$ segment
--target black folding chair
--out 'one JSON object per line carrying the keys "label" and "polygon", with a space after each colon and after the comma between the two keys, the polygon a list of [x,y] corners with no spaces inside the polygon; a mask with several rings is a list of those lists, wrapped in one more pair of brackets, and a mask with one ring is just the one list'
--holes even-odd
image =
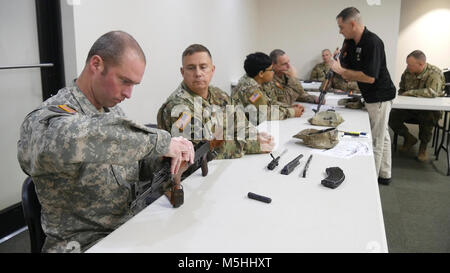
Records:
{"label": "black folding chair", "polygon": [[42,228],[41,223],[41,206],[38,199],[35,191],[35,187],[31,177],[25,178],[22,188],[22,204],[25,221],[28,227],[30,237],[31,247],[31,253],[41,253],[42,247],[45,241],[46,236]]}

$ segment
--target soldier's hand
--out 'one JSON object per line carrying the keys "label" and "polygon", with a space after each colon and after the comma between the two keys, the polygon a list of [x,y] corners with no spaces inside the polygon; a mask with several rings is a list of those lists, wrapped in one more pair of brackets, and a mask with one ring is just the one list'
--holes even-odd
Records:
{"label": "soldier's hand", "polygon": [[336,60],[332,59],[330,65],[331,70],[339,74],[346,80],[347,80],[344,76],[343,74],[342,76],[344,69],[342,67],[339,59]]}
{"label": "soldier's hand", "polygon": [[296,78],[297,76],[297,71],[295,67],[294,66],[290,66],[288,70],[284,73],[287,75],[291,77]]}
{"label": "soldier's hand", "polygon": [[293,105],[293,106],[295,113],[295,117],[299,117],[303,114],[304,110],[304,107],[303,106],[299,104],[297,104]]}
{"label": "soldier's hand", "polygon": [[169,147],[169,152],[163,156],[171,158],[171,174],[175,174],[179,171],[181,163],[184,161],[190,162],[190,164],[194,164],[194,159],[195,153],[193,145],[190,141],[181,136],[172,138]]}
{"label": "soldier's hand", "polygon": [[274,139],[272,135],[271,135],[266,132],[258,132],[257,139],[260,144],[260,147],[261,151],[267,153],[272,151],[275,145]]}

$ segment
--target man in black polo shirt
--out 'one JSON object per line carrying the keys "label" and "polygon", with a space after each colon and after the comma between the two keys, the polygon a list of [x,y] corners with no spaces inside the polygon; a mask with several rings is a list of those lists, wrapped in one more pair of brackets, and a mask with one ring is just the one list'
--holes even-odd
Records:
{"label": "man in black polo shirt", "polygon": [[378,176],[378,182],[386,185],[391,182],[391,143],[388,128],[388,124],[389,116],[392,105],[392,101],[395,97],[395,87],[391,79],[386,66],[386,59],[383,42],[378,36],[367,29],[362,23],[359,11],[352,6],[341,11],[336,18],[341,33],[345,38],[342,48],[339,60],[333,62],[331,66],[332,70],[341,75],[344,79],[357,81],[359,88],[366,103],[366,108],[368,112],[371,128],[376,169]]}

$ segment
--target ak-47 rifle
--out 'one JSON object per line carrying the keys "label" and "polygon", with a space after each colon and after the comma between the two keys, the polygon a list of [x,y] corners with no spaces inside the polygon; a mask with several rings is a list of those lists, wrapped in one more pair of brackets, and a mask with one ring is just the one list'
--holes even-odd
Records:
{"label": "ak-47 rifle", "polygon": [[194,162],[192,165],[187,165],[183,163],[178,173],[174,175],[171,174],[171,163],[169,158],[164,158],[159,169],[153,172],[150,181],[135,183],[133,193],[135,197],[130,206],[132,211],[136,213],[140,211],[164,194],[168,197],[173,207],[176,208],[182,205],[184,201],[184,193],[180,182],[200,168],[202,169],[202,176],[206,176],[208,172],[208,167],[207,162],[215,158],[216,155],[214,151],[210,151],[210,141],[203,141],[194,146],[195,151]]}

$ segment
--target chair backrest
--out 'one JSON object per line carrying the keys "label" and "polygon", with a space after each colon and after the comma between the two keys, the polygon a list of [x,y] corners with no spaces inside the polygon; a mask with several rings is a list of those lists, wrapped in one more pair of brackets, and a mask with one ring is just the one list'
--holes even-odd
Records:
{"label": "chair backrest", "polygon": [[444,91],[446,95],[446,96],[450,96],[450,70],[444,70],[443,72],[445,79],[446,86],[444,90]]}
{"label": "chair backrest", "polygon": [[25,221],[28,227],[30,237],[31,247],[31,253],[40,253],[46,237],[41,225],[41,206],[37,197],[34,184],[30,176],[24,180],[22,188],[22,204]]}

